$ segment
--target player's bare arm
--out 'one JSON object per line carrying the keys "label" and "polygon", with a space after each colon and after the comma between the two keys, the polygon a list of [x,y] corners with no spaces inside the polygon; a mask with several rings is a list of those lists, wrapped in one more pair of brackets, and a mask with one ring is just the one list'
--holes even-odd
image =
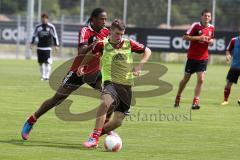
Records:
{"label": "player's bare arm", "polygon": [[231,52],[230,51],[226,51],[226,61],[229,62],[231,61]]}
{"label": "player's bare arm", "polygon": [[79,77],[80,76],[84,74],[84,69],[89,62],[93,59],[95,55],[91,52],[93,51],[88,51],[81,64],[78,68],[78,69],[76,73]]}
{"label": "player's bare arm", "polygon": [[34,44],[30,43],[29,46],[30,49],[33,49],[34,48]]}
{"label": "player's bare arm", "polygon": [[149,59],[151,55],[151,50],[150,49],[146,47],[142,58],[139,64],[135,67],[134,67],[133,71],[133,75],[135,76],[139,76],[141,72],[141,70],[143,66]]}
{"label": "player's bare arm", "polygon": [[184,35],[183,38],[183,40],[192,41],[198,41],[207,42],[208,43],[213,42],[213,38],[212,40],[209,36],[202,35],[200,36],[196,36]]}
{"label": "player's bare arm", "polygon": [[99,40],[96,40],[89,45],[83,45],[79,47],[79,53],[82,54],[86,54],[90,51],[91,51],[94,46],[95,46],[98,41]]}

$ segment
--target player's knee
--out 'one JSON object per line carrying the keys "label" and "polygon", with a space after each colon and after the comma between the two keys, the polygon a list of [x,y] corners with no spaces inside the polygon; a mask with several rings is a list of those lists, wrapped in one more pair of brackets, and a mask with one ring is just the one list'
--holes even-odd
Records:
{"label": "player's knee", "polygon": [[204,80],[205,79],[200,78],[202,79],[198,79],[197,83],[199,84],[203,84]]}
{"label": "player's knee", "polygon": [[103,99],[102,103],[106,108],[110,108],[110,107],[114,101],[112,100],[114,99],[108,98],[104,99]]}
{"label": "player's knee", "polygon": [[111,104],[107,101],[103,100],[101,103],[101,108],[107,111]]}

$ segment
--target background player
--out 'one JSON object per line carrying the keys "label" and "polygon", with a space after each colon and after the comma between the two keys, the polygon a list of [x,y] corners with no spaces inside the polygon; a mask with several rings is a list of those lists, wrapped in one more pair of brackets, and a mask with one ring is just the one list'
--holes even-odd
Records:
{"label": "background player", "polygon": [[192,109],[200,109],[199,102],[199,98],[203,83],[206,69],[207,69],[208,57],[208,46],[213,44],[214,30],[214,26],[210,24],[211,19],[211,15],[210,11],[206,10],[204,10],[201,15],[201,22],[196,22],[192,24],[183,37],[184,40],[190,41],[190,46],[188,50],[187,59],[187,61],[185,67],[185,73],[183,79],[180,81],[178,90],[174,105],[175,107],[179,107],[179,106],[181,95],[192,74],[195,73],[197,74],[197,83],[195,88],[194,97],[192,105]]}
{"label": "background player", "polygon": [[[224,89],[224,101],[220,104],[225,105],[229,104],[228,103],[228,99],[230,94],[232,84],[235,83],[236,85],[240,74],[240,33],[239,31],[239,36],[237,37],[232,38],[228,46],[227,45],[226,54],[226,59],[229,63],[230,62],[232,58],[232,61],[231,66],[228,72],[227,77],[227,82]],[[238,103],[240,106],[240,99],[238,99]]]}
{"label": "background player", "polygon": [[[107,28],[105,28],[105,24],[107,19],[107,14],[105,10],[101,8],[95,8],[92,12],[88,22],[88,26],[82,28],[79,33],[79,37],[78,50],[79,52],[77,57],[76,57],[70,70],[63,80],[62,85],[58,89],[54,96],[44,101],[37,111],[32,114],[27,120],[24,124],[21,135],[24,140],[27,140],[30,132],[33,126],[36,122],[38,118],[39,118],[49,110],[59,104],[63,101],[74,91],[84,84],[85,82],[82,77],[78,77],[76,73],[77,69],[81,63],[82,60],[85,54],[93,48],[97,41],[93,42],[94,39],[99,39],[101,40],[108,36],[109,32]],[[101,79],[99,75],[99,59],[95,57],[89,64],[88,71],[89,69],[89,76],[92,80],[87,84],[96,89],[100,89]]]}
{"label": "background player", "polygon": [[51,52],[52,48],[52,43],[53,41],[57,51],[57,46],[59,46],[59,42],[56,30],[54,25],[48,22],[48,15],[44,13],[41,17],[41,21],[42,23],[35,26],[34,32],[30,46],[31,50],[33,47],[33,45],[36,37],[38,37],[37,54],[38,61],[40,69],[41,76],[41,80],[48,80],[50,75],[51,69],[52,59]]}

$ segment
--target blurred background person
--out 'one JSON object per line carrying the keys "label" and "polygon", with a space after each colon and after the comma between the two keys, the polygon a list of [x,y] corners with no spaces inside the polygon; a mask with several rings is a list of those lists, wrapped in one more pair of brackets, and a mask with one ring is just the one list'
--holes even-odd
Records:
{"label": "blurred background person", "polygon": [[59,42],[56,30],[54,25],[50,23],[49,22],[48,15],[45,13],[41,15],[41,23],[35,26],[31,44],[30,43],[30,47],[32,50],[35,40],[35,38],[38,37],[37,52],[37,57],[40,69],[41,76],[41,80],[49,80],[50,75],[51,71],[52,58],[51,53],[52,48],[52,44],[53,42],[56,47],[56,51],[57,50],[57,46],[59,46]]}

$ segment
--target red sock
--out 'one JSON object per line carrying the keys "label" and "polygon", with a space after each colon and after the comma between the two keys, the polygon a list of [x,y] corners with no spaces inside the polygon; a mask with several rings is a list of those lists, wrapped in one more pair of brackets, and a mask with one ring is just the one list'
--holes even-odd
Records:
{"label": "red sock", "polygon": [[226,88],[225,86],[224,91],[224,101],[228,101],[228,100],[230,93],[231,89],[230,88]]}
{"label": "red sock", "polygon": [[93,130],[93,134],[92,134],[94,138],[99,138],[99,137],[101,134],[103,129],[101,128],[96,128]]}
{"label": "red sock", "polygon": [[177,94],[176,99],[180,100],[181,96],[179,94],[178,96]]}
{"label": "red sock", "polygon": [[[104,128],[102,128],[102,131],[100,135],[101,136],[107,133],[106,132],[104,129]],[[109,122],[110,118],[106,117],[104,124],[107,124],[105,123]]]}
{"label": "red sock", "polygon": [[198,105],[199,103],[199,97],[194,97],[192,105],[193,104],[194,105]]}
{"label": "red sock", "polygon": [[37,120],[37,118],[33,115],[32,115],[28,118],[27,122],[28,120],[28,124],[29,123],[33,125]]}
{"label": "red sock", "polygon": [[177,95],[175,99],[175,103],[179,103],[180,101],[181,96],[179,95]]}

